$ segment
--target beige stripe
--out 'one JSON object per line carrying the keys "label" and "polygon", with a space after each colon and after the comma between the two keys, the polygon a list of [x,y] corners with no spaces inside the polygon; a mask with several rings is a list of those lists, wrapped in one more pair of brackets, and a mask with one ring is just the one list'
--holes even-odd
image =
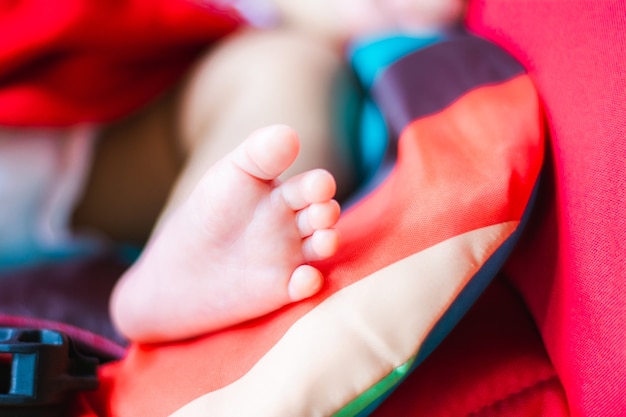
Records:
{"label": "beige stripe", "polygon": [[406,258],[371,275],[334,294],[294,324],[274,347],[243,377],[226,387],[198,398],[178,411],[172,416],[230,416],[281,417],[330,416],[414,355],[430,330],[476,271],[503,241],[508,238],[519,222],[513,221],[476,230],[453,238]]}

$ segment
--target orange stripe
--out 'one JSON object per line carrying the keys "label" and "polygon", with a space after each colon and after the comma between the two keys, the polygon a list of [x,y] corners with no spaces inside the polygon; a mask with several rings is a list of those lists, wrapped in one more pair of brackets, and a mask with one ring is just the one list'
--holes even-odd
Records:
{"label": "orange stripe", "polygon": [[388,264],[454,236],[475,229],[511,220],[520,220],[540,171],[543,157],[543,139],[542,118],[539,99],[530,79],[526,74],[499,85],[482,87],[470,92],[441,112],[412,122],[401,135],[399,146],[399,159],[395,170],[381,188],[360,205],[344,216],[339,226],[344,238],[344,249],[336,263],[346,270],[357,269],[366,275]]}

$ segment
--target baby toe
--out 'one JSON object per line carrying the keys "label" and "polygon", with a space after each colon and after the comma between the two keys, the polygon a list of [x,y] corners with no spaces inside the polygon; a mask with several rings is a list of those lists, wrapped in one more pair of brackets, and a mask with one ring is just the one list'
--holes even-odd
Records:
{"label": "baby toe", "polygon": [[281,184],[279,188],[285,201],[292,210],[297,211],[302,209],[314,203],[320,203],[329,201],[334,197],[336,190],[336,185],[334,177],[328,171],[321,169],[316,169],[293,177]]}
{"label": "baby toe", "polygon": [[319,270],[309,265],[302,265],[293,272],[288,285],[288,295],[292,301],[299,301],[312,296],[320,290],[323,284],[323,277]]}
{"label": "baby toe", "polygon": [[304,239],[302,249],[304,258],[308,261],[314,261],[328,258],[336,253],[339,246],[339,232],[335,229],[320,229],[314,231],[312,235]]}
{"label": "baby toe", "polygon": [[337,222],[340,215],[340,205],[334,200],[321,203],[314,203],[298,212],[296,218],[297,226],[301,237],[307,237],[313,234],[315,230],[332,228]]}

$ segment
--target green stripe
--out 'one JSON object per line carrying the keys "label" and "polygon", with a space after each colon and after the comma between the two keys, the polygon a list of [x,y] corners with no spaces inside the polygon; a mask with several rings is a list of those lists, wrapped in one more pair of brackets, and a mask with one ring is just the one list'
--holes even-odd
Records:
{"label": "green stripe", "polygon": [[396,368],[384,378],[370,388],[354,399],[344,407],[333,415],[333,417],[354,417],[367,415],[383,400],[406,378],[413,368],[416,357],[415,355],[404,364]]}

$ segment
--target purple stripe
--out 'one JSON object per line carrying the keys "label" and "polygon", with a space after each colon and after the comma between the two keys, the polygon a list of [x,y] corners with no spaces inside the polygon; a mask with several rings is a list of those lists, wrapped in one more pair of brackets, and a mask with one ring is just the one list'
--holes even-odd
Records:
{"label": "purple stripe", "polygon": [[393,134],[397,136],[409,123],[418,118],[436,113],[444,109],[466,93],[478,87],[501,83],[526,72],[520,63],[496,45],[478,37],[467,35],[433,45],[406,56],[393,64],[380,75],[373,88],[373,97],[381,109]]}

